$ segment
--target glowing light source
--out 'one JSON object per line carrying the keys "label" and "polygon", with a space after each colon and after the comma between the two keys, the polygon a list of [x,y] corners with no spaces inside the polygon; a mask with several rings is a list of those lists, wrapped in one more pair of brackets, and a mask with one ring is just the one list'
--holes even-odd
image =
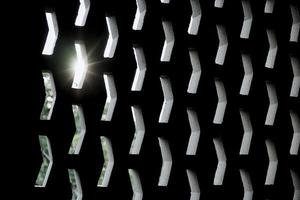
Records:
{"label": "glowing light source", "polygon": [[75,47],[77,58],[74,68],[75,68],[75,73],[73,81],[72,88],[77,89],[81,89],[85,78],[88,66],[87,61],[87,56],[85,46],[81,41],[77,41],[76,43],[75,41]]}

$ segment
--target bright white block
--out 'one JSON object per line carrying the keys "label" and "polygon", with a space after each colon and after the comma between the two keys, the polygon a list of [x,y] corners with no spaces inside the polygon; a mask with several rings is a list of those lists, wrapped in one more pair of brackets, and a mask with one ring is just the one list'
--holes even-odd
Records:
{"label": "bright white block", "polygon": [[213,121],[214,124],[222,124],[226,108],[227,103],[227,99],[225,90],[223,82],[219,79],[215,79],[215,83],[217,94],[218,100],[217,107],[215,113],[215,115]]}
{"label": "bright white block", "polygon": [[104,57],[107,58],[112,58],[114,55],[118,41],[119,35],[118,29],[116,21],[116,18],[112,16],[113,17],[106,17],[106,21],[108,29],[109,34],[106,46],[104,52]]}
{"label": "bright white block", "polygon": [[266,13],[273,13],[274,7],[274,0],[266,0],[264,11]]}
{"label": "bright white block", "polygon": [[214,6],[218,8],[223,8],[224,2],[224,0],[215,0]]}
{"label": "bright white block", "polygon": [[243,38],[248,39],[250,34],[253,19],[252,12],[250,2],[247,0],[242,0],[242,5],[244,18],[242,27],[240,35],[240,38]]}
{"label": "bright white block", "polygon": [[57,20],[55,12],[46,12],[46,17],[48,28],[48,32],[46,40],[42,53],[44,55],[52,55],[55,47],[56,41],[58,37],[58,33],[59,31],[57,23]]}
{"label": "bright white block", "polygon": [[145,0],[136,0],[137,9],[136,12],[133,25],[132,28],[134,30],[141,30],[143,26],[144,20],[144,19],[146,12],[147,8]]}
{"label": "bright white block", "polygon": [[197,35],[199,27],[202,14],[201,8],[200,5],[199,0],[190,0],[190,2],[192,10],[192,14],[190,18],[190,21],[188,29],[188,33],[192,35]]}
{"label": "bright white block", "polygon": [[142,144],[144,138],[145,130],[144,122],[142,113],[141,109],[137,106],[132,106],[131,109],[133,117],[135,127],[135,131],[133,140],[132,141],[130,150],[129,154],[139,154]]}
{"label": "bright white block", "polygon": [[78,0],[80,1],[80,5],[79,7],[77,16],[75,21],[75,25],[78,26],[84,26],[86,22],[87,17],[89,12],[90,6],[90,0]]}
{"label": "bright white block", "polygon": [[137,66],[137,68],[135,74],[133,83],[131,89],[133,91],[141,91],[142,89],[143,84],[145,75],[147,69],[146,66],[146,62],[144,54],[143,48],[139,47],[135,47],[133,48],[136,62]]}
{"label": "bright white block", "polygon": [[226,167],[226,156],[225,152],[221,138],[214,138],[213,141],[215,148],[217,156],[218,161],[217,168],[215,172],[214,180],[213,185],[222,185],[225,173]]}
{"label": "bright white block", "polygon": [[242,62],[244,71],[244,75],[241,87],[239,93],[242,95],[248,95],[250,90],[253,77],[253,71],[252,64],[251,60],[250,55],[242,54]]}
{"label": "bright white block", "polygon": [[217,30],[219,42],[218,48],[216,56],[215,61],[216,64],[223,65],[225,60],[226,55],[228,46],[227,36],[225,28],[223,25],[217,25]]}

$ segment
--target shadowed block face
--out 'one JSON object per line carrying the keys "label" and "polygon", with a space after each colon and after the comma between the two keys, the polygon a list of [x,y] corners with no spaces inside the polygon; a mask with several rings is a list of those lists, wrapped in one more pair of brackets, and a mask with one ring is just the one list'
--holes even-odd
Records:
{"label": "shadowed block face", "polygon": [[45,72],[42,72],[44,84],[45,90],[45,99],[43,107],[40,115],[40,119],[43,120],[50,120],[51,118],[55,103],[56,99],[56,90],[54,82],[52,73],[48,71],[43,71]]}
{"label": "shadowed block face", "polygon": [[47,136],[41,135],[40,134],[39,139],[40,146],[42,157],[42,162],[39,173],[36,179],[35,186],[36,187],[45,187],[47,183],[49,177],[53,162],[52,152],[49,140]]}
{"label": "shadowed block face", "polygon": [[71,185],[72,195],[72,200],[81,200],[82,198],[82,191],[80,178],[76,170],[74,169],[68,169],[69,181]]}
{"label": "shadowed block face", "polygon": [[84,119],[84,115],[81,107],[77,105],[72,105],[72,107],[74,118],[75,128],[76,130],[72,140],[71,145],[69,149],[69,154],[79,154],[82,145],[86,130],[85,120]]}
{"label": "shadowed block face", "polygon": [[73,81],[72,88],[77,89],[81,89],[83,85],[84,81],[87,71],[88,68],[87,55],[86,51],[85,46],[82,41],[79,41],[75,43],[76,56],[77,56],[76,60],[73,64],[74,72],[74,77]]}
{"label": "shadowed block face", "polygon": [[114,164],[114,159],[113,150],[109,138],[105,137],[106,136],[102,136],[100,137],[103,154],[103,160],[104,160],[102,169],[98,182],[97,186],[100,187],[108,187],[108,186],[113,168]]}

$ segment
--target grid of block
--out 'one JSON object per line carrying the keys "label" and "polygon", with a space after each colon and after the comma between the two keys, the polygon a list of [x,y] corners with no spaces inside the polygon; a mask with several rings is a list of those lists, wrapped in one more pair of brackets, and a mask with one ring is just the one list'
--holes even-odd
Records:
{"label": "grid of block", "polygon": [[41,75],[37,78],[43,87],[37,92],[40,98],[40,117],[32,137],[34,153],[32,185],[33,199],[132,199],[136,200],[149,199],[245,199],[281,199],[300,200],[300,158],[299,154],[300,136],[300,53],[299,33],[300,29],[300,2],[295,0],[131,0],[124,1],[110,0],[99,1],[95,0],[61,1],[40,2],[36,23],[36,33],[41,53],[36,55],[38,66],[32,66]]}

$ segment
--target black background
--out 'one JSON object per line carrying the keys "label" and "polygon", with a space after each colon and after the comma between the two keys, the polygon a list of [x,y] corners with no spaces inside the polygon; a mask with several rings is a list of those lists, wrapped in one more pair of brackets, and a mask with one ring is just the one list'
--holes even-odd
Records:
{"label": "black background", "polygon": [[[79,28],[74,25],[80,1],[68,0],[46,0],[42,1],[17,3],[7,7],[13,21],[4,30],[10,34],[8,56],[9,66],[12,71],[8,77],[9,83],[13,87],[4,98],[16,100],[7,116],[14,122],[8,125],[12,143],[3,153],[11,152],[9,164],[14,165],[8,185],[14,192],[9,194],[13,200],[15,195],[32,199],[71,199],[71,188],[69,183],[67,169],[72,168],[77,170],[81,178],[84,199],[132,199],[132,192],[128,174],[128,168],[136,169],[140,175],[144,193],[144,199],[189,199],[190,191],[185,169],[196,170],[201,190],[201,199],[243,199],[243,189],[238,169],[245,169],[249,171],[254,189],[254,199],[292,199],[293,189],[289,170],[293,169],[299,173],[299,156],[288,155],[293,132],[289,115],[289,108],[299,113],[299,98],[290,98],[289,94],[292,81],[292,70],[288,55],[293,55],[299,58],[299,43],[288,42],[292,20],[288,4],[293,3],[299,6],[299,1],[276,0],[273,14],[263,14],[265,1],[251,0],[252,11],[254,16],[250,38],[246,40],[239,37],[243,19],[241,1],[226,0],[223,8],[215,8],[213,0],[200,0],[202,15],[198,36],[187,35],[187,30],[191,12],[189,0],[171,0],[170,4],[164,5],[158,0],[147,0],[147,11],[142,31],[132,31],[132,25],[136,9],[135,1],[99,0],[91,0],[91,6],[85,27]],[[84,40],[89,56],[89,71],[82,89],[78,90],[71,89],[73,75],[71,61],[75,55],[74,40]],[[40,134],[48,135],[51,143],[54,162],[46,188],[35,188],[34,184],[42,160],[38,140]],[[57,92],[57,98],[51,121],[40,121],[39,118],[44,100],[44,89],[41,70],[49,70],[53,73]],[[115,159],[114,167],[108,188],[97,188],[97,182],[102,168],[103,160],[100,139],[103,135],[111,138]],[[67,155],[75,129],[72,111],[72,104],[82,105],[87,129],[80,155]],[[103,78],[103,72],[111,72],[114,76],[118,97],[112,121],[107,123],[100,120],[106,96]],[[139,105],[143,113],[146,131],[140,155],[128,155],[134,132],[134,126],[130,106]],[[165,137],[169,142],[173,160],[173,166],[167,188],[157,186],[161,165],[161,157],[157,136]],[[59,35],[53,56],[41,55],[47,32],[45,9],[55,9],[59,28]],[[171,81],[174,97],[174,104],[168,124],[159,124],[158,119],[163,100],[163,96],[159,79],[160,75],[167,75]],[[143,47],[147,64],[147,70],[142,92],[130,92],[136,66],[132,46],[139,45]],[[186,111],[188,107],[194,108],[197,113],[201,130],[200,140],[196,156],[185,156],[190,132]],[[227,165],[223,186],[212,186],[217,160],[212,139],[219,136],[223,139],[227,160]],[[119,39],[114,59],[102,58],[108,34],[105,19],[107,15],[116,16],[119,32]],[[243,131],[239,112],[240,108],[248,109],[254,131],[249,155],[240,157],[239,152]],[[217,102],[214,78],[221,78],[224,83],[228,101],[223,124],[218,126],[212,123]],[[186,92],[192,68],[190,64],[188,52],[189,48],[196,48],[199,54],[202,72],[197,94],[190,94]],[[265,142],[266,137],[275,143],[279,162],[274,186],[264,186],[268,160]],[[171,61],[166,63],[159,62],[164,39],[161,19],[170,20],[173,25],[175,40]],[[274,126],[264,126],[268,103],[265,81],[271,81],[275,85],[279,103]],[[254,75],[249,96],[238,95],[243,75],[241,53],[249,53],[252,59]],[[225,64],[220,66],[214,63],[218,45],[216,23],[225,26],[229,43]],[[278,52],[274,69],[266,69],[264,65],[268,49],[267,28],[274,30],[278,44]]]}

